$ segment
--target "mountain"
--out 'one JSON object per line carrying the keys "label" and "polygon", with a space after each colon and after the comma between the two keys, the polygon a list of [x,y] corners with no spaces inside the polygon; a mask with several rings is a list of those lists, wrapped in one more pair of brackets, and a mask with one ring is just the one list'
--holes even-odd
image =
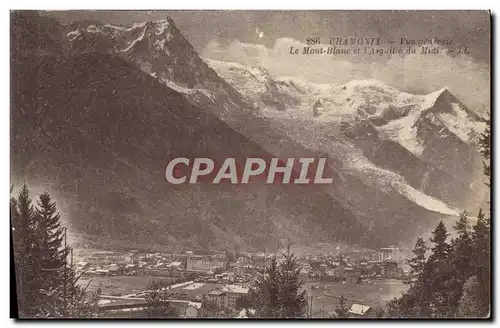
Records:
{"label": "mountain", "polygon": [[[208,111],[192,104],[186,97],[139,68],[135,63],[115,53],[85,51],[76,52],[62,40],[51,45],[39,41],[57,39],[59,28],[55,22],[39,16],[16,13],[12,18],[11,96],[11,179],[16,185],[27,181],[34,190],[47,189],[55,196],[63,216],[69,220],[70,230],[83,234],[102,247],[119,241],[129,247],[142,246],[182,248],[233,248],[257,249],[278,247],[289,238],[300,244],[319,242],[358,244],[374,247],[381,244],[378,235],[363,223],[364,219],[340,201],[332,198],[319,187],[290,185],[253,183],[242,185],[200,183],[195,185],[169,185],[163,176],[168,160],[179,156],[193,157],[209,157],[219,162],[230,156],[241,160],[255,156],[268,159],[274,156],[250,139],[235,130]],[[57,29],[43,30],[39,26],[55,26]]]}
{"label": "mountain", "polygon": [[[220,75],[240,92],[250,103],[259,108],[273,108],[278,110],[298,106],[301,102],[301,98],[304,97],[306,90],[303,90],[293,85],[285,85],[279,81],[275,81],[265,68],[257,66],[245,66],[241,64],[221,61],[205,58],[209,65],[215,67]],[[292,88],[292,90],[287,90],[287,86]]]}
{"label": "mountain", "polygon": [[[179,92],[191,103],[214,115],[276,157],[328,157],[329,168],[335,171],[337,177],[335,185],[320,187],[330,198],[333,203],[354,214],[358,224],[368,229],[368,233],[389,243],[395,243],[410,239],[426,230],[441,218],[456,215],[464,199],[470,192],[467,183],[446,175],[436,167],[421,160],[402,145],[387,137],[377,136],[360,141],[360,137],[348,138],[357,134],[363,135],[366,131],[356,130],[368,124],[367,128],[379,131],[377,119],[369,120],[366,115],[373,109],[363,110],[363,96],[387,99],[390,95],[384,95],[387,86],[379,88],[376,81],[372,81],[373,86],[364,91],[357,91],[364,83],[353,81],[353,92],[361,94],[358,106],[353,108],[347,102],[352,100],[341,91],[351,92],[347,85],[336,91],[332,85],[319,85],[293,78],[274,78],[263,67],[247,67],[234,63],[219,62],[200,58],[169,17],[162,21],[138,23],[128,27],[96,22],[76,22],[67,27],[67,38],[72,54],[99,53],[111,54],[124,59],[167,86]],[[337,111],[327,112],[332,103],[337,105]],[[438,178],[439,184],[425,182]],[[345,130],[352,123],[354,128]],[[398,94],[397,90],[388,93]]]}
{"label": "mountain", "polygon": [[136,23],[129,27],[91,21],[74,22],[68,26],[67,37],[72,53],[81,54],[90,52],[105,53],[117,55],[135,64],[144,71],[168,86],[180,92],[186,92],[190,100],[198,105],[211,105],[215,99],[220,106],[214,106],[213,110],[221,110],[218,114],[225,115],[234,110],[253,110],[252,106],[244,101],[236,91],[200,58],[188,40],[184,37],[170,17],[166,17],[163,21]]}
{"label": "mountain", "polygon": [[[292,77],[273,77],[264,69],[257,67],[206,59],[211,67],[251,101],[258,101],[262,96],[293,100],[294,104],[287,100],[279,109],[275,106],[263,106],[261,112],[298,142],[314,149],[330,148],[329,155],[343,159],[344,167],[356,167],[353,162],[364,162],[354,173],[359,176],[365,175],[364,165],[371,165],[382,170],[383,179],[393,181],[395,175],[399,181],[457,209],[464,208],[476,212],[478,206],[485,201],[487,192],[483,182],[481,157],[475,144],[477,133],[484,131],[485,121],[463,104],[446,88],[427,95],[413,95],[396,89],[376,80],[360,80],[341,85],[315,84]],[[355,158],[351,159],[347,156],[342,156],[343,149],[350,149]],[[257,77],[248,82],[249,75]]]}
{"label": "mountain", "polygon": [[[407,242],[427,231],[440,219],[454,219],[470,194],[478,191],[470,206],[474,212],[483,191],[478,178],[470,175],[466,165],[474,166],[478,157],[470,143],[456,138],[454,106],[447,107],[443,104],[460,103],[446,90],[436,94],[434,106],[430,96],[409,95],[375,81],[356,81],[340,86],[315,84],[295,78],[275,78],[261,67],[252,67],[200,58],[170,18],[155,22],[137,23],[128,27],[93,21],[84,21],[62,26],[45,17],[21,15],[14,18],[12,44],[13,71],[11,164],[13,181],[32,181],[53,191],[76,231],[97,239],[100,245],[117,241],[129,245],[165,245],[183,248],[221,248],[240,247],[250,249],[273,248],[290,238],[297,244],[312,245],[318,242],[355,244],[370,247]],[[219,161],[227,157],[327,157],[328,168],[335,176],[333,185],[316,186],[270,185],[253,184],[242,186],[204,184],[171,186],[164,181],[164,169],[169,158],[180,156],[209,156]],[[471,159],[455,164],[448,156],[447,143],[437,150],[442,140],[471,151]],[[446,131],[432,124],[430,114],[438,116],[451,134],[445,138],[435,137]],[[405,138],[406,127],[412,128],[417,131],[416,139]],[[462,121],[482,123],[468,117],[459,109]],[[410,147],[416,144],[421,148],[421,154]],[[407,117],[418,119],[408,126]],[[446,159],[455,165],[446,168]]]}

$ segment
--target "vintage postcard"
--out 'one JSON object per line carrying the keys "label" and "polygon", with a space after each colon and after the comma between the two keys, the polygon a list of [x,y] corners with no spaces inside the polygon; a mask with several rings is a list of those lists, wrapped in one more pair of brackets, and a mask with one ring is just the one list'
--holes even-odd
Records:
{"label": "vintage postcard", "polygon": [[490,65],[491,15],[489,11],[202,11],[84,11],[11,11],[10,205],[12,268],[12,316],[17,318],[242,319],[324,319],[491,318],[490,143]]}

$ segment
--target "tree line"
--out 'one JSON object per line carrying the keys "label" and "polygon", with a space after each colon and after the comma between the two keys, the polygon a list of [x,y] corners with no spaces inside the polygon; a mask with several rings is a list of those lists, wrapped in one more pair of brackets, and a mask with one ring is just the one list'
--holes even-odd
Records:
{"label": "tree line", "polygon": [[[415,280],[408,291],[399,298],[394,299],[388,304],[386,316],[394,318],[451,318],[455,317],[484,318],[490,316],[491,304],[491,256],[490,252],[491,240],[491,214],[480,209],[478,214],[476,223],[471,227],[471,216],[466,212],[461,213],[458,220],[453,227],[457,234],[457,238],[449,239],[449,234],[443,222],[439,222],[433,231],[430,240],[432,244],[429,248],[423,238],[418,238],[413,251],[414,255],[408,262]],[[479,149],[484,158],[483,166],[487,187],[491,182],[490,143],[491,135],[490,122],[488,118],[486,130],[479,135]]]}
{"label": "tree line", "polygon": [[18,314],[19,318],[85,318],[92,317],[97,314],[98,293],[88,292],[86,287],[80,286],[78,282],[79,277],[68,261],[71,248],[65,243],[66,229],[61,226],[60,215],[48,192],[42,192],[34,204],[25,183],[16,197],[12,197],[10,201],[11,231],[14,259]]}

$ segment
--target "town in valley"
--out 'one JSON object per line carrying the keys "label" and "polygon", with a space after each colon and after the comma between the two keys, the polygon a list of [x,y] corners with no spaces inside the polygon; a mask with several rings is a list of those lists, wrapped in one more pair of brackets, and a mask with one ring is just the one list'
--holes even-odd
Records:
{"label": "town in valley", "polygon": [[[118,318],[141,317],[146,306],[145,296],[152,281],[159,281],[169,294],[169,302],[178,309],[179,317],[190,318],[203,317],[203,304],[207,301],[214,304],[230,318],[246,318],[252,310],[244,306],[250,289],[274,256],[278,262],[282,259],[282,253],[215,252],[211,253],[187,251],[182,253],[165,253],[134,250],[122,251],[85,251],[79,252],[79,258],[73,260],[74,269],[81,274],[80,284],[87,285],[90,290],[99,293],[99,316]],[[308,307],[307,316],[313,318],[327,317],[333,314],[341,296],[346,299],[350,317],[371,317],[375,310],[407,290],[413,279],[408,266],[401,250],[395,246],[369,251],[355,251],[343,253],[323,253],[311,255],[305,254],[299,256],[300,270],[300,277],[307,292]]]}

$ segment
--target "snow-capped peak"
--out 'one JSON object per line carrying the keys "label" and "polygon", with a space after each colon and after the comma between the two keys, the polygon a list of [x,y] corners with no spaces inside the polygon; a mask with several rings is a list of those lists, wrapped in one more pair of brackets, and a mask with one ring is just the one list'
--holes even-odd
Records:
{"label": "snow-capped peak", "polygon": [[143,40],[146,33],[146,27],[144,27],[142,33],[135,39],[129,42],[129,45],[124,49],[120,51],[125,52],[126,52],[133,48],[135,44],[142,41]]}
{"label": "snow-capped peak", "polygon": [[163,20],[155,22],[157,29],[155,32],[156,35],[161,35],[167,30],[170,25],[169,21],[170,20],[166,19],[164,20]]}
{"label": "snow-capped peak", "polygon": [[[434,125],[434,134],[442,138],[453,135],[463,142],[470,143],[470,130],[477,132],[484,130],[484,124],[478,116],[453,96],[447,86],[424,95],[413,94],[402,91],[381,81],[373,79],[355,80],[340,85],[330,84],[315,84],[296,77],[272,77],[265,69],[234,63],[208,60],[209,65],[241,93],[259,105],[267,116],[279,119],[310,120],[320,123],[334,125],[339,122],[349,122],[360,118],[370,121],[383,137],[396,141],[416,156],[420,156],[424,150],[425,139],[428,133],[423,133],[423,129],[428,129]],[[276,112],[276,108],[285,109],[283,113]]]}
{"label": "snow-capped peak", "polygon": [[130,27],[107,24],[96,24],[79,27],[75,30],[69,32],[67,36],[75,52],[101,52],[114,53],[134,62],[146,72],[164,80],[170,80],[183,87],[192,88],[211,78],[215,75],[200,58],[189,42],[180,32],[171,18],[167,16],[165,19],[152,22],[135,23]]}
{"label": "snow-capped peak", "polygon": [[[67,36],[70,42],[79,43],[79,47],[83,43],[90,48],[93,43],[87,42],[89,38],[102,37],[109,41],[109,44],[117,45],[118,50],[124,52],[135,50],[134,47],[139,45],[145,38],[153,44],[161,44],[164,46],[159,48],[163,51],[165,43],[169,43],[174,38],[184,39],[169,16],[164,19],[153,22],[148,22],[134,23],[131,27],[109,24],[94,24],[86,26],[81,26],[74,30],[69,32]],[[91,51],[96,49],[89,49]]]}

